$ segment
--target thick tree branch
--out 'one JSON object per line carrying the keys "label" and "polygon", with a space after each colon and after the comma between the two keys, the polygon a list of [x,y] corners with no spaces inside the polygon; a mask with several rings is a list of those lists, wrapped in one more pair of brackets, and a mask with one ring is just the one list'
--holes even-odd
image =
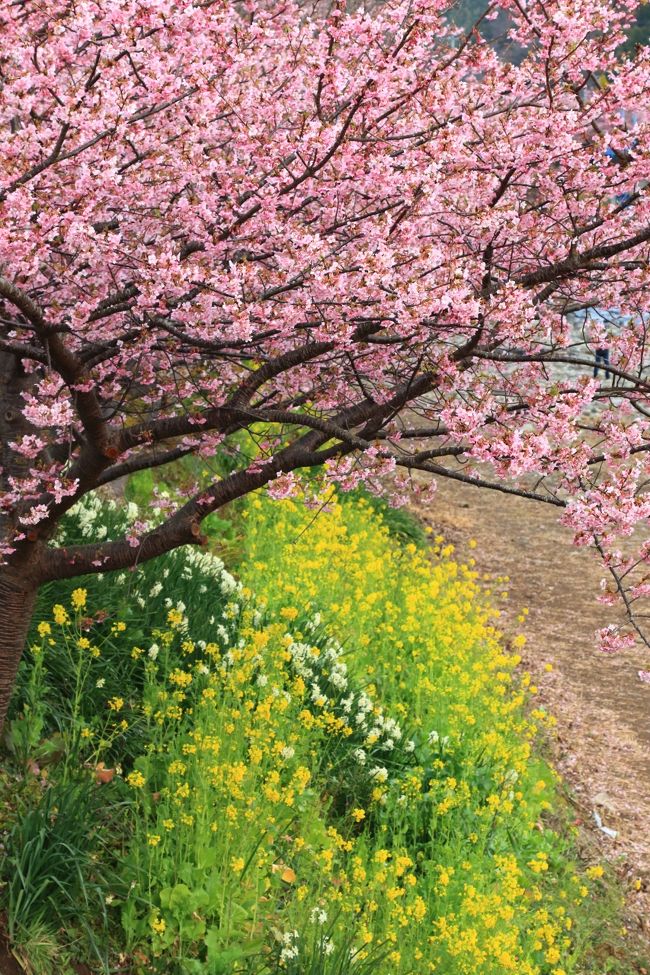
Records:
{"label": "thick tree branch", "polygon": [[564,259],[532,272],[513,278],[516,284],[523,287],[530,287],[571,277],[582,270],[587,270],[594,261],[611,258],[649,241],[650,237],[650,227],[645,227],[632,236],[624,240],[620,240],[615,243],[595,246],[582,252],[577,252]]}
{"label": "thick tree branch", "polygon": [[96,483],[98,487],[111,483],[122,477],[125,477],[137,472],[161,467],[179,460],[193,452],[193,447],[178,447],[164,452],[153,451],[137,455],[119,464],[114,465],[106,469],[97,479]]}

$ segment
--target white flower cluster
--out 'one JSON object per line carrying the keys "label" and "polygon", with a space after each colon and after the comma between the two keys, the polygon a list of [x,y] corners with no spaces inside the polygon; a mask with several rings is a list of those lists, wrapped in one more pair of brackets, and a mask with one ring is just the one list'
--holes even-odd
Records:
{"label": "white flower cluster", "polygon": [[327,922],[328,918],[326,911],[319,907],[314,907],[310,913],[310,919],[311,923],[316,924],[322,925]]}
{"label": "white flower cluster", "polygon": [[334,950],[334,944],[332,940],[327,938],[322,938],[320,944],[320,950],[326,957],[332,954]]}
{"label": "white flower cluster", "polygon": [[230,642],[230,636],[227,630],[222,624],[218,624],[215,631],[217,636],[224,646],[227,646]]}
{"label": "white flower cluster", "polygon": [[449,736],[441,736],[435,729],[430,732],[428,736],[428,740],[429,744],[439,744],[443,748],[447,746],[449,742]]}
{"label": "white flower cluster", "polygon": [[284,933],[281,937],[281,942],[283,945],[280,955],[280,963],[284,964],[298,957],[299,953],[299,933],[296,929]]}
{"label": "white flower cluster", "polygon": [[70,513],[76,520],[83,537],[101,540],[107,536],[107,527],[103,523],[107,509],[114,513],[117,509],[117,504],[114,500],[104,501],[96,495],[91,494],[84,497],[71,508]]}
{"label": "white flower cluster", "polygon": [[[357,739],[363,737],[363,747],[357,747],[352,753],[358,765],[366,765],[369,751],[376,758],[379,752],[389,754],[402,739],[403,733],[398,723],[392,718],[386,716],[367,694],[350,689],[347,666],[341,659],[343,650],[336,642],[329,639],[323,651],[306,643],[293,641],[288,646],[293,669],[304,681],[309,688],[312,703],[319,707],[327,705],[355,731]],[[382,767],[376,767],[370,774],[371,778],[381,781],[388,780],[388,771]],[[311,622],[306,624],[305,629],[313,632],[321,621],[317,615]],[[413,741],[408,741],[402,746],[406,752],[412,752],[415,746]]]}
{"label": "white flower cluster", "polygon": [[216,580],[223,594],[240,593],[243,585],[226,571],[223,561],[217,556],[208,552],[190,547],[182,552],[185,564],[183,571],[183,577],[187,579],[195,578],[196,573],[200,574],[205,580]]}
{"label": "white flower cluster", "polygon": [[[312,924],[322,927],[328,920],[328,916],[326,911],[319,907],[314,907],[310,913],[310,920]],[[323,955],[328,956],[334,951],[334,944],[332,940],[322,935],[321,936],[318,945],[320,951]]]}
{"label": "white flower cluster", "polygon": [[[101,540],[107,536],[106,515],[109,511],[119,530],[124,530],[140,518],[149,524],[150,518],[141,518],[143,514],[135,503],[130,501],[125,504],[119,504],[113,499],[102,498],[95,494],[90,494],[81,499],[70,511],[70,515],[74,517],[83,537]],[[194,579],[197,572],[207,582],[216,580],[223,594],[240,593],[242,586],[225,568],[223,561],[214,554],[192,547],[188,547],[178,551],[177,556],[182,562],[181,577],[187,580]],[[148,527],[154,527],[152,521]]]}

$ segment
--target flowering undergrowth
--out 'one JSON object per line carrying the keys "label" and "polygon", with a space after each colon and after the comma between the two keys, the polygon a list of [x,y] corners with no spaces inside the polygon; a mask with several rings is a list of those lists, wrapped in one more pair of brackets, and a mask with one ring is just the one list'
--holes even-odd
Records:
{"label": "flowering undergrowth", "polygon": [[[548,824],[556,806],[554,774],[535,752],[534,738],[551,719],[535,706],[527,675],[516,675],[519,657],[503,650],[496,609],[485,599],[473,565],[453,562],[451,548],[398,544],[369,502],[330,497],[316,508],[255,496],[241,514],[242,551],[233,575],[209,552],[180,551],[123,576],[59,585],[45,593],[14,701],[8,735],[13,758],[13,799],[5,804],[5,908],[17,952],[36,972],[65,971],[66,959],[83,955],[96,970],[224,975],[422,975],[433,972],[455,975],[564,975],[582,970],[588,882],[574,870],[570,843]],[[91,812],[77,827],[84,860],[77,872],[78,921],[60,916],[65,876],[30,901],[24,863],[34,832],[43,838],[44,857],[56,842],[57,806],[82,786],[94,801],[73,805]],[[95,501],[77,510],[66,526],[67,538],[122,530],[138,511]]]}

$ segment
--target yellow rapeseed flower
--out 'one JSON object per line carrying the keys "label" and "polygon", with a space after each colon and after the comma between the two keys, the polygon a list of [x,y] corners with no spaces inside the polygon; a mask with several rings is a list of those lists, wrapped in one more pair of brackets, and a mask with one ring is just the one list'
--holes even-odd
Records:
{"label": "yellow rapeseed flower", "polygon": [[80,611],[86,607],[87,597],[87,590],[83,588],[76,588],[71,595],[71,605],[76,611]]}
{"label": "yellow rapeseed flower", "polygon": [[604,868],[600,865],[595,865],[586,869],[586,876],[592,879],[597,879],[602,877],[604,873]]}
{"label": "yellow rapeseed flower", "polygon": [[150,925],[153,931],[158,934],[163,934],[166,929],[166,923],[164,919],[160,917],[155,913],[150,920]]}

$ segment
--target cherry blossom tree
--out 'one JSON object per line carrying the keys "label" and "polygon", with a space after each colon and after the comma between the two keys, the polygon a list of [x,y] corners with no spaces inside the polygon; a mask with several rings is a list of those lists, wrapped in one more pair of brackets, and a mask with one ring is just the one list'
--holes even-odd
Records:
{"label": "cherry blossom tree", "polygon": [[[201,520],[238,497],[267,485],[276,495],[288,492],[299,469],[322,466],[326,477],[346,487],[393,473],[393,491],[417,469],[555,505],[579,544],[593,544],[616,575],[604,598],[622,598],[631,614],[650,586],[638,573],[650,560],[650,544],[623,557],[616,545],[650,514],[646,484],[650,438],[650,384],[646,368],[650,235],[648,121],[633,114],[650,94],[650,59],[645,50],[629,61],[618,55],[634,5],[603,0],[510,0],[489,7],[486,16],[507,15],[512,43],[527,54],[517,66],[501,60],[477,32],[450,28],[444,0],[387,0],[373,5],[257,0],[10,0],[0,10],[0,684],[0,715],[6,707],[39,585],[50,580],[127,568],[181,545],[202,543]],[[128,537],[69,547],[56,543],[59,520],[80,498],[130,473],[171,463],[186,455],[213,456],[253,429],[260,450],[149,526],[142,524]],[[594,349],[609,348],[609,371],[593,377]],[[589,317],[589,309],[614,310],[617,327],[608,337],[602,314]],[[605,635],[611,649],[628,638],[613,630]]]}

